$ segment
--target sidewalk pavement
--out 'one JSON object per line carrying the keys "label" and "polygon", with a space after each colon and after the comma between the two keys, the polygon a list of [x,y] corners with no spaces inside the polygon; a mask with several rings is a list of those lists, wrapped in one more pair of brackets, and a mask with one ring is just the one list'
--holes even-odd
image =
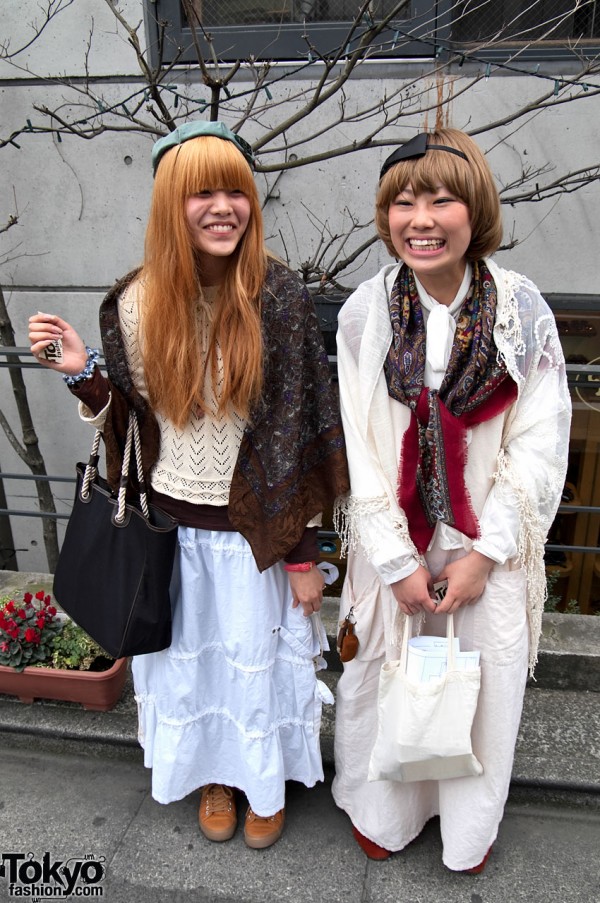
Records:
{"label": "sidewalk pavement", "polygon": [[[510,800],[487,868],[479,877],[450,872],[442,865],[438,818],[432,820],[410,846],[384,863],[369,862],[352,838],[349,820],[333,803],[328,780],[310,791],[298,784],[288,783],[285,832],[279,842],[265,851],[249,850],[244,843],[242,823],[231,841],[221,844],[210,843],[200,834],[197,824],[198,793],[164,807],[151,799],[148,772],[138,763],[126,760],[40,751],[33,744],[28,748],[0,747],[0,853],[19,854],[32,861],[27,868],[32,879],[46,851],[50,865],[63,861],[72,871],[86,861],[90,886],[78,881],[74,889],[83,893],[102,890],[101,900],[107,903],[324,903],[566,903],[600,903],[598,855],[600,848],[600,812],[598,802],[570,799],[552,803],[530,799]],[[0,901],[10,901],[9,860],[5,860],[5,876],[0,878]],[[100,865],[106,873],[95,883]],[[15,868],[26,860],[12,858]],[[55,886],[49,877],[46,887]]]}
{"label": "sidewalk pavement", "polygon": [[[526,693],[512,776],[513,785],[598,794],[600,799],[600,617],[546,615],[535,682],[530,681]],[[130,674],[121,699],[112,711],[104,713],[90,712],[75,704],[37,701],[32,705],[25,705],[10,697],[0,697],[0,735],[28,748],[32,744],[51,752],[64,751],[114,757],[126,757],[141,763],[142,753],[137,740],[137,710]],[[338,599],[325,599],[323,617],[332,651],[326,654],[329,667],[318,675],[334,693],[342,666],[335,650]],[[325,765],[333,767],[333,741],[335,722],[335,706],[324,706],[321,734],[321,748]]]}
{"label": "sidewalk pavement", "polygon": [[[324,707],[322,746],[327,781],[310,790],[294,783],[288,784],[285,833],[269,851],[253,851],[245,847],[242,826],[228,844],[212,844],[204,839],[197,826],[198,793],[165,807],[150,796],[150,781],[136,737],[136,708],[130,679],[119,704],[109,713],[87,712],[75,704],[43,702],[25,705],[9,697],[0,697],[0,872],[3,852],[26,856],[32,862],[24,873],[34,878],[47,851],[47,863],[86,860],[91,874],[101,859],[106,875],[97,885],[75,886],[81,897],[101,888],[107,903],[234,903],[337,903],[517,903],[600,903],[600,618],[546,615],[537,683],[529,683],[517,745],[508,805],[490,861],[481,877],[451,873],[442,864],[438,819],[434,819],[406,850],[383,863],[369,862],[352,838],[349,820],[332,801],[334,707]],[[324,620],[333,646],[337,619],[337,600],[327,601]],[[335,692],[340,661],[330,653],[330,669],[319,674]],[[0,901],[13,901],[7,877],[0,874]],[[7,871],[26,860],[4,860]]]}

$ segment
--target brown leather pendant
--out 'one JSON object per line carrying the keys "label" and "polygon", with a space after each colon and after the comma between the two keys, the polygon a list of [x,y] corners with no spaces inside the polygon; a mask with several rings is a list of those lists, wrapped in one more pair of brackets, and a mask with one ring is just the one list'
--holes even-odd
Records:
{"label": "brown leather pendant", "polygon": [[355,621],[353,615],[352,608],[346,617],[340,624],[337,640],[337,647],[340,658],[342,662],[349,662],[356,656],[359,645],[358,639],[354,632]]}

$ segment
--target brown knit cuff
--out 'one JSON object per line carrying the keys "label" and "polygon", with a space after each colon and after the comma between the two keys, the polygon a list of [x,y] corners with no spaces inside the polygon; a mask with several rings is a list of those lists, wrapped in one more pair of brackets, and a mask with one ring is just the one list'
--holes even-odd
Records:
{"label": "brown knit cuff", "polygon": [[72,394],[76,397],[91,410],[94,416],[100,413],[106,406],[109,400],[110,394],[109,382],[96,365],[92,377],[74,385],[68,388]]}
{"label": "brown knit cuff", "polygon": [[301,563],[308,561],[320,561],[320,556],[318,542],[318,527],[306,527],[300,541],[285,557],[285,562],[290,564]]}

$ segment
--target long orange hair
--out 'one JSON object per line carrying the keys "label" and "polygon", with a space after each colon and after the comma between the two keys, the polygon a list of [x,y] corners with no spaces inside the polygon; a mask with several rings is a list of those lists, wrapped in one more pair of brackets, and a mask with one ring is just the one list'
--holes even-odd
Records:
{"label": "long orange hair", "polygon": [[[206,371],[210,372],[215,387],[219,352],[223,367],[222,387],[217,400],[220,415],[232,408],[246,418],[262,387],[262,344],[260,310],[260,297],[266,271],[262,217],[255,182],[249,165],[233,143],[213,136],[203,136],[186,141],[164,153],[157,170],[145,242],[144,262],[139,277],[141,285],[141,347],[145,378],[151,406],[182,429],[194,408],[205,410],[203,396]],[[202,298],[202,279],[185,215],[185,203],[190,196],[202,190],[242,190],[250,202],[250,219],[243,237],[229,260],[229,266],[214,309],[208,353],[204,354],[197,313],[197,301]]]}

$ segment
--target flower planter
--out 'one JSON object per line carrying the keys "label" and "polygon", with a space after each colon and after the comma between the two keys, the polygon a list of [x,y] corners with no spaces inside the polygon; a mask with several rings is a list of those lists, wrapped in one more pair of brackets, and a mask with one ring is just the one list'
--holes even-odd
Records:
{"label": "flower planter", "polygon": [[19,673],[10,667],[0,665],[0,694],[17,696],[21,702],[31,703],[37,698],[49,699],[81,703],[86,710],[99,711],[109,711],[120,699],[127,673],[127,658],[121,658],[116,660],[110,669],[99,672],[55,669],[39,667],[27,667]]}

